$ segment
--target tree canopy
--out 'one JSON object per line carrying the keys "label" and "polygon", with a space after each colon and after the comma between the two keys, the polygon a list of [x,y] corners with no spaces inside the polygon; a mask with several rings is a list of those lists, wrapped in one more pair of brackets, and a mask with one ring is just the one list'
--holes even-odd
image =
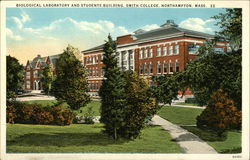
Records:
{"label": "tree canopy", "polygon": [[75,54],[79,54],[80,51],[76,48],[75,48],[70,45],[68,45],[68,46],[58,60],[56,66],[56,78],[54,82],[53,83],[53,93],[56,98],[60,101],[66,101],[70,107],[71,109],[75,109],[76,110],[84,106],[90,101],[90,97],[88,93],[86,92],[88,91],[87,74],[85,70],[85,68],[82,64],[75,56]]}

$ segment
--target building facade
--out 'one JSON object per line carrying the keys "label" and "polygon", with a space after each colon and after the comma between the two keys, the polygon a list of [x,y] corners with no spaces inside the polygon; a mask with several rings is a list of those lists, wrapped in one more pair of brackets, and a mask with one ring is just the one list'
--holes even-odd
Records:
{"label": "building facade", "polygon": [[[153,75],[172,74],[175,72],[180,72],[184,70],[187,63],[197,57],[197,52],[200,46],[204,44],[208,39],[214,39],[213,35],[208,34],[186,29],[178,27],[173,21],[169,20],[159,28],[154,30],[149,31],[145,31],[141,29],[136,31],[132,34],[121,36],[116,38],[118,56],[119,58],[119,67],[123,70],[132,70],[136,72],[140,75],[148,78],[150,83],[152,83],[150,79]],[[98,96],[98,92],[102,82],[103,76],[102,63],[103,53],[103,45],[102,45],[83,51],[83,62],[86,67],[89,76],[88,83],[89,81],[90,94],[93,96]],[[215,47],[217,51],[222,52],[228,49],[227,43],[223,42],[217,42]]]}
{"label": "building facade", "polygon": [[41,81],[41,77],[44,67],[46,67],[48,65],[49,65],[52,67],[54,75],[55,74],[56,68],[56,62],[60,55],[60,54],[57,55],[49,56],[45,57],[41,57],[41,55],[37,55],[33,60],[27,62],[26,66],[25,67],[24,84],[24,89],[27,90],[43,90],[42,82]]}

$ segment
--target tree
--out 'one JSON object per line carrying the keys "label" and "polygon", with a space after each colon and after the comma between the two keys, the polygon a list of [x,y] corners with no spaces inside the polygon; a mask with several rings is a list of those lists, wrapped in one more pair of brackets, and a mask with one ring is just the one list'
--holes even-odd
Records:
{"label": "tree", "polygon": [[156,84],[156,85],[152,87],[155,95],[157,98],[158,102],[171,105],[173,99],[176,99],[178,95],[178,91],[182,90],[181,89],[181,81],[177,80],[181,77],[178,75],[182,73],[175,73],[177,74],[170,75],[166,75],[155,77],[153,79]]}
{"label": "tree", "polygon": [[222,136],[222,135],[226,130],[231,129],[239,129],[241,126],[241,111],[238,111],[236,105],[235,107],[234,101],[229,98],[228,94],[221,89],[216,90],[211,96],[209,103],[205,110],[201,113],[201,115],[197,117],[197,127],[202,128],[206,128],[214,130],[218,135],[218,136]]}
{"label": "tree", "polygon": [[133,139],[137,137],[140,133],[141,129],[145,126],[145,121],[154,115],[158,109],[158,104],[148,84],[147,80],[139,76],[136,72],[131,71],[127,71],[123,73],[126,81],[125,96],[126,94],[125,101],[126,101],[125,105],[123,109],[125,118],[122,126],[118,131],[121,136],[126,138]]}
{"label": "tree", "polygon": [[24,80],[24,69],[23,65],[21,65],[15,57],[8,56],[6,57],[7,63],[7,82],[6,80],[7,84],[7,100],[9,100],[13,98],[15,98],[16,93],[19,88],[22,88]]}
{"label": "tree", "polygon": [[220,40],[224,40],[228,42],[229,42],[230,46],[234,52],[235,51],[236,51],[242,47],[242,9],[240,8],[228,8],[230,9],[226,9],[226,13],[221,13],[213,17],[211,17],[219,21],[217,21],[217,25],[222,29],[220,31],[216,32]]}
{"label": "tree", "polygon": [[41,78],[41,80],[45,93],[49,95],[49,94],[51,90],[51,86],[53,81],[53,73],[52,69],[50,65],[48,65],[44,68]]}
{"label": "tree", "polygon": [[59,58],[57,62],[56,74],[56,78],[54,82],[53,83],[53,93],[57,100],[62,101],[66,101],[70,108],[76,110],[84,106],[90,101],[90,97],[87,92],[88,91],[87,74],[84,67],[81,63],[75,56],[75,54],[79,54],[79,50],[69,45],[68,46],[61,56]]}
{"label": "tree", "polygon": [[117,58],[116,45],[115,41],[113,41],[111,36],[109,35],[103,49],[104,51],[104,55],[103,62],[104,66],[103,68],[105,72],[104,74],[104,78],[102,82],[102,85],[100,89],[99,94],[101,98],[101,117],[100,121],[104,124],[105,132],[109,135],[116,139],[118,138],[118,131],[121,127],[124,121],[124,109],[123,109],[125,102],[125,80],[118,66],[117,65],[118,60]]}

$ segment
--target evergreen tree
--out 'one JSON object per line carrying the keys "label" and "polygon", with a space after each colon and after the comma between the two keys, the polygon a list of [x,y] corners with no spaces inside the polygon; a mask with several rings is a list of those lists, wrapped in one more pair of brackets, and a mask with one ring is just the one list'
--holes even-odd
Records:
{"label": "evergreen tree", "polygon": [[67,102],[71,109],[75,109],[76,110],[84,106],[90,101],[90,97],[87,92],[88,91],[87,74],[84,67],[81,63],[76,57],[75,55],[79,55],[79,50],[69,45],[60,57],[57,62],[56,73],[56,78],[54,82],[53,83],[53,93],[57,100]]}
{"label": "evergreen tree", "polygon": [[41,77],[41,81],[43,86],[43,88],[46,94],[49,95],[50,92],[53,79],[53,73],[52,69],[50,65],[47,65],[44,69]]}
{"label": "evergreen tree", "polygon": [[122,127],[124,120],[124,114],[125,94],[124,90],[125,86],[125,81],[121,72],[117,64],[118,62],[116,49],[116,45],[115,40],[114,42],[109,34],[108,39],[108,40],[105,44],[103,50],[104,48],[104,55],[103,62],[104,66],[103,68],[105,72],[99,94],[101,98],[101,117],[100,121],[104,124],[105,132],[111,136],[115,139],[119,138],[118,137],[118,130]]}

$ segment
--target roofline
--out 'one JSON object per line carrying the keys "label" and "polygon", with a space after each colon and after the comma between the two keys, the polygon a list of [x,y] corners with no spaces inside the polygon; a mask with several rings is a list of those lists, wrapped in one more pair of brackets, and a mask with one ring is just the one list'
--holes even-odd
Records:
{"label": "roofline", "polygon": [[[216,37],[213,35],[209,35],[209,33],[206,37],[205,35],[203,36],[196,35],[192,34],[184,33],[186,32],[182,32],[180,33],[170,34],[170,35],[158,37],[157,38],[153,38],[149,39],[151,38],[146,39],[139,41],[141,40],[135,41],[137,42],[130,43],[119,45],[117,45],[117,48],[119,48],[127,46],[136,45],[148,42],[158,41],[159,40],[163,40],[168,38],[172,38],[184,36],[188,36],[193,37],[207,39],[212,39]],[[96,50],[91,50],[81,51],[81,53],[89,53],[98,51],[102,51],[104,49],[94,49]]]}

